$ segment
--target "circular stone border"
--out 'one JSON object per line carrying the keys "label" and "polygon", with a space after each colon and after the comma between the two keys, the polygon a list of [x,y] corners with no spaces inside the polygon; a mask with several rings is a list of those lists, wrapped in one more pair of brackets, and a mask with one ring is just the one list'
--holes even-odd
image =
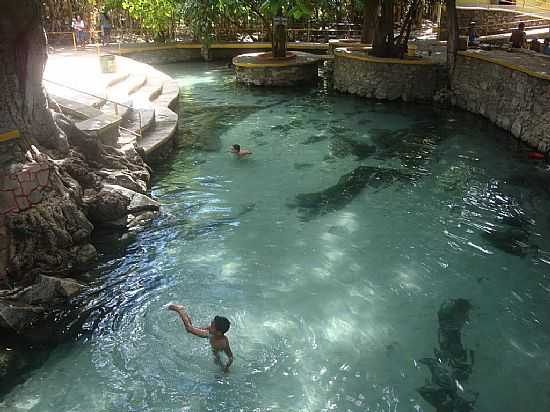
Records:
{"label": "circular stone border", "polygon": [[233,58],[233,63],[235,67],[236,80],[238,82],[250,85],[267,86],[291,86],[301,84],[314,82],[318,76],[318,64],[323,60],[323,56],[297,51],[292,51],[295,57],[291,59],[265,59],[260,56],[266,53],[250,53],[237,56]]}
{"label": "circular stone border", "polygon": [[441,65],[429,59],[409,57],[404,59],[369,56],[367,50],[355,50],[348,48],[340,48],[335,50],[334,69],[334,88],[339,91],[382,100],[425,101],[432,101],[434,94],[445,82],[446,72]]}
{"label": "circular stone border", "polygon": [[259,61],[268,62],[281,62],[292,61],[296,59],[296,53],[292,52],[287,52],[285,57],[276,57],[278,58],[273,57],[272,52],[262,52],[264,53],[259,53],[257,57]]}
{"label": "circular stone border", "polygon": [[419,57],[412,57],[406,56],[402,59],[396,58],[384,58],[368,55],[368,50],[364,47],[359,48],[355,47],[348,47],[344,48],[339,48],[335,49],[335,56],[341,57],[349,59],[363,61],[373,63],[393,64],[408,65],[435,65],[439,63],[432,60]]}

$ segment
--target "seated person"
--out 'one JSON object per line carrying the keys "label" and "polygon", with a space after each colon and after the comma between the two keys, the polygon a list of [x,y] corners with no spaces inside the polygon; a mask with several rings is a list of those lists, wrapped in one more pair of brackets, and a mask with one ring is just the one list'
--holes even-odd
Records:
{"label": "seated person", "polygon": [[550,37],[546,37],[548,38],[545,38],[544,43],[542,49],[542,53],[546,55],[550,55]]}
{"label": "seated person", "polygon": [[540,43],[539,42],[537,38],[534,38],[529,44],[529,49],[536,52],[540,53],[542,52]]}
{"label": "seated person", "polygon": [[248,155],[252,154],[252,152],[243,148],[242,150],[239,144],[233,144],[230,151],[238,157],[240,158]]}
{"label": "seated person", "polygon": [[474,48],[479,46],[480,40],[479,36],[477,33],[475,26],[475,22],[471,22],[469,26],[468,35],[468,47],[474,47]]}
{"label": "seated person", "polygon": [[509,41],[511,44],[512,48],[525,48],[527,44],[527,39],[525,31],[525,23],[521,22],[518,26],[518,29],[513,30],[510,38]]}

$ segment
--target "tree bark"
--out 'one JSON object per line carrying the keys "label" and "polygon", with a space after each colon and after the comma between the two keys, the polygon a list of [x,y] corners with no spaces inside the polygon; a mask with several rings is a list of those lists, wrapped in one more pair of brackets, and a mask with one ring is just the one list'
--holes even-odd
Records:
{"label": "tree bark", "polygon": [[364,5],[362,25],[361,38],[361,42],[364,43],[370,44],[373,42],[378,14],[380,0],[363,0],[365,1]]}
{"label": "tree bark", "polygon": [[394,17],[394,0],[381,0],[381,15],[377,23],[374,40],[372,54],[379,57],[394,57],[395,52],[394,41],[394,33],[393,29]]}
{"label": "tree bark", "polygon": [[273,58],[282,58],[286,57],[287,45],[287,39],[286,24],[282,24],[283,14],[280,8],[277,14],[278,15],[274,18],[273,25],[272,53]]}
{"label": "tree bark", "polygon": [[47,101],[42,85],[42,78],[47,58],[46,39],[42,24],[42,6],[40,0],[3,0],[2,9],[0,16],[0,91],[0,126],[8,131],[16,130],[20,132],[21,137],[19,142],[27,149],[30,143],[49,149],[68,150],[68,145],[63,140],[59,131],[48,108]]}
{"label": "tree bark", "polygon": [[448,71],[449,87],[452,88],[452,78],[453,78],[459,41],[458,24],[456,8],[456,0],[447,0],[447,26],[448,30],[447,51],[447,63]]}

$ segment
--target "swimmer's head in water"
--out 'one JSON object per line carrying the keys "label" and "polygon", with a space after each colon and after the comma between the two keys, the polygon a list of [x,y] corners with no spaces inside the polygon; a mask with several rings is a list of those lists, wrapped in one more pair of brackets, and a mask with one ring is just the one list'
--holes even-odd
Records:
{"label": "swimmer's head in water", "polygon": [[238,144],[233,144],[232,147],[235,151],[239,152],[240,150],[240,145]]}
{"label": "swimmer's head in water", "polygon": [[226,333],[229,330],[230,326],[230,322],[226,317],[220,316],[215,316],[212,322],[211,326],[213,326],[216,330],[222,334]]}

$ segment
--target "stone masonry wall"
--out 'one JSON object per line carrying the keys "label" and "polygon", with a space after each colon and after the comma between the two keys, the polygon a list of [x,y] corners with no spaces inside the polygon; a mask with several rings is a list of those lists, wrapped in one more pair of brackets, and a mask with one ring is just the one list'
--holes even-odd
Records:
{"label": "stone masonry wall", "polygon": [[444,78],[441,74],[445,71],[435,64],[418,64],[384,63],[351,59],[351,58],[336,54],[334,68],[334,86],[337,90],[366,97],[387,100],[401,99],[405,101],[431,101],[435,93],[444,83]]}
{"label": "stone masonry wall", "polygon": [[[546,24],[550,25],[550,20],[539,19],[518,12],[512,11],[477,9],[467,9],[457,8],[458,26],[459,26],[461,35],[466,35],[468,26],[472,21],[476,23],[476,29],[479,35],[496,34],[503,32],[509,32],[516,27],[519,21],[524,21],[527,28]],[[446,20],[446,14],[444,14],[441,19],[442,32],[446,32],[447,23]]]}
{"label": "stone masonry wall", "polygon": [[6,269],[8,264],[9,250],[8,234],[5,225],[5,218],[10,213],[16,213],[24,211],[41,202],[43,197],[43,190],[50,187],[50,163],[36,163],[28,164],[18,169],[8,171],[2,170],[0,174],[0,285],[6,280],[7,274]]}
{"label": "stone masonry wall", "polygon": [[550,100],[550,80],[540,79],[496,64],[465,56],[458,55],[453,82],[454,104],[471,112],[480,114],[502,128],[509,131],[515,136],[544,152],[550,150],[550,112],[548,108]]}
{"label": "stone masonry wall", "polygon": [[198,60],[202,60],[200,48],[191,49],[175,48],[170,48],[166,49],[138,51],[137,49],[135,53],[128,53],[124,56],[140,62],[153,65],[158,64],[163,64]]}
{"label": "stone masonry wall", "polygon": [[32,206],[41,202],[42,198],[42,189],[49,186],[50,163],[33,163],[5,175],[0,175],[0,216],[4,216],[9,213],[15,213],[26,210]]}
{"label": "stone masonry wall", "polygon": [[235,67],[236,78],[238,82],[250,85],[277,86],[290,86],[295,85],[310,84],[317,79],[318,71],[318,64],[311,64],[295,65],[282,68],[272,68],[268,67],[262,68]]}

